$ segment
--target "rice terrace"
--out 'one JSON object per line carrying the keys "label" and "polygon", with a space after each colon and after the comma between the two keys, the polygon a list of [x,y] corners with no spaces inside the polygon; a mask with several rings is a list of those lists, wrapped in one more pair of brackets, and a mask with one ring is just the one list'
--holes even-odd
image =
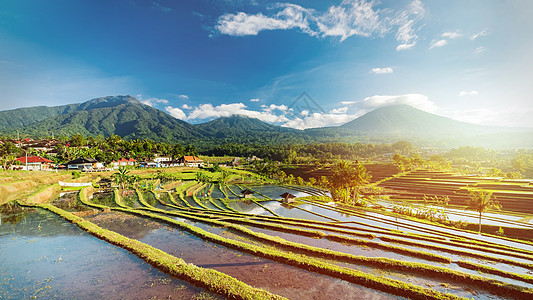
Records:
{"label": "rice terrace", "polygon": [[[529,299],[533,294],[533,240],[527,207],[533,196],[532,181],[470,176],[421,168],[406,171],[387,163],[371,163],[366,166],[379,175],[360,186],[359,203],[342,201],[315,180],[293,180],[291,175],[276,179],[238,168],[221,167],[207,168],[182,167],[141,170],[121,168],[113,171],[72,176],[69,172],[43,172],[3,171],[1,188],[5,191],[19,190],[18,194],[2,193],[2,267],[0,295],[8,298],[135,298],[254,299],[289,298],[293,299],[404,298],[427,299],[469,298],[480,299]],[[483,214],[481,235],[477,231],[478,212],[464,209],[472,191],[488,191],[497,196],[502,210]],[[333,178],[343,163],[323,169]],[[73,187],[75,182],[90,182],[90,186]],[[292,168],[296,172],[305,172],[306,168]]]}
{"label": "rice terrace", "polygon": [[487,0],[123,0],[103,1],[71,0],[0,0],[0,300],[36,299],[181,300],[235,299],[349,300],[418,299],[533,300],[533,294],[533,33],[533,0]]}

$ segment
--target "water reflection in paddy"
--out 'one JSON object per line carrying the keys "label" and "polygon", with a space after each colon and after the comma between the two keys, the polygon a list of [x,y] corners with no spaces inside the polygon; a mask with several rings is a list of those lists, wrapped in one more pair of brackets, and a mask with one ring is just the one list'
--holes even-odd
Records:
{"label": "water reflection in paddy", "polygon": [[[215,269],[247,283],[293,299],[346,299],[357,295],[365,298],[369,297],[373,299],[387,299],[395,297],[386,294],[352,284],[336,279],[295,268],[244,253],[232,250],[222,246],[207,242],[188,233],[160,223],[121,213],[113,212],[105,215],[92,217],[91,221],[111,230],[116,231],[126,236],[134,237],[143,242],[183,259],[187,262],[203,267]],[[224,233],[225,229],[213,227],[203,224],[186,221],[179,218],[174,218],[180,221],[184,221],[214,233],[229,236]],[[151,229],[140,237],[136,234],[132,224],[145,228]],[[131,219],[131,222],[125,225],[125,219]]]}
{"label": "water reflection in paddy", "polygon": [[127,251],[91,236],[72,224],[47,211],[26,209],[13,214],[2,211],[0,229],[0,280],[0,298],[5,299],[55,298],[66,299],[144,299],[157,298],[188,299],[205,296],[218,298],[219,297],[179,280],[173,278],[155,269]]}

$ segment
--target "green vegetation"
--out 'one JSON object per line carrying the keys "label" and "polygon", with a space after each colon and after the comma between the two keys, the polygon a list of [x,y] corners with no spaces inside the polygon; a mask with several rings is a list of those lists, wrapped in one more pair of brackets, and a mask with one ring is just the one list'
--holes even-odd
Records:
{"label": "green vegetation", "polygon": [[470,200],[467,200],[468,208],[474,209],[475,211],[479,213],[479,232],[481,232],[481,223],[482,213],[490,209],[500,209],[501,207],[498,202],[492,199],[492,192],[482,191],[470,191]]}

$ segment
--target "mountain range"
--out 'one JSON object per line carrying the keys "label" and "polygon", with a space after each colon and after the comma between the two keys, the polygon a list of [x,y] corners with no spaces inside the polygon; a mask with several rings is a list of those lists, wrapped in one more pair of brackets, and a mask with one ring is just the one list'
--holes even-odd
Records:
{"label": "mountain range", "polygon": [[289,143],[334,142],[390,143],[402,140],[407,140],[423,146],[454,147],[463,145],[480,146],[491,148],[533,148],[533,128],[507,128],[483,126],[466,123],[422,111],[407,105],[397,105],[379,108],[340,126],[299,130],[268,124],[257,119],[236,115],[220,118],[201,124],[191,124],[173,117],[162,111],[144,104],[130,96],[111,96],[94,99],[83,103],[51,107],[42,106],[0,111],[0,134],[5,135],[14,135],[17,131],[24,136],[37,137],[47,137],[53,135],[69,136],[78,133],[88,136],[104,135],[102,136],[118,135],[126,139],[151,139],[156,141],[177,142],[184,144],[197,143],[212,145],[227,143],[259,143],[266,144]]}

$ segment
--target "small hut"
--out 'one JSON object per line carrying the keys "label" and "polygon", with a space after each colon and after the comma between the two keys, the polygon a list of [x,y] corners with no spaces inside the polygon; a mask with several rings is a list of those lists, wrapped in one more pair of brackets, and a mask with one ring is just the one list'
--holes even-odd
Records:
{"label": "small hut", "polygon": [[242,198],[249,199],[247,198],[252,198],[252,196],[254,193],[254,192],[248,189],[246,189],[241,192],[242,196]]}
{"label": "small hut", "polygon": [[282,198],[282,201],[285,203],[291,203],[295,202],[295,200],[296,196],[287,192],[286,192],[279,196],[283,197]]}

